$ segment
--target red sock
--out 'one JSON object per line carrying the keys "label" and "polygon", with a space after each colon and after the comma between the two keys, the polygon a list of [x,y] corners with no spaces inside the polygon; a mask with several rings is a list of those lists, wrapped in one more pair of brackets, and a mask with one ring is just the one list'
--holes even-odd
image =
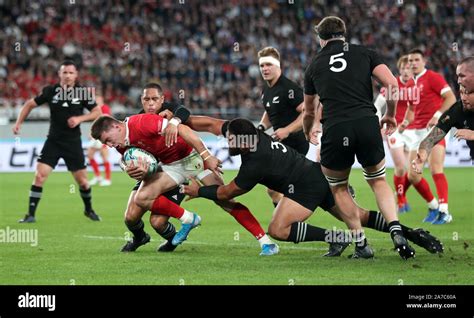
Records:
{"label": "red sock", "polygon": [[158,214],[165,215],[179,219],[183,216],[185,210],[181,207],[175,203],[171,201],[165,197],[161,195],[157,197],[153,203],[151,210],[152,214]]}
{"label": "red sock", "polygon": [[394,175],[393,180],[394,178],[394,183],[397,195],[398,203],[401,204],[405,203],[406,200],[405,195],[405,187],[404,189],[405,183],[404,176],[401,177]]}
{"label": "red sock", "polygon": [[419,193],[428,203],[432,201],[434,198],[434,196],[431,191],[429,185],[425,179],[423,177],[418,184],[414,184],[415,189],[419,192]]}
{"label": "red sock", "polygon": [[111,178],[111,169],[110,162],[106,161],[105,163],[104,161],[105,178],[106,180],[110,180]]}
{"label": "red sock", "polygon": [[405,196],[408,189],[411,185],[411,183],[408,178],[408,173],[405,173],[403,177],[404,183],[404,187],[403,185],[404,190],[404,194]]}
{"label": "red sock", "polygon": [[440,204],[444,203],[448,203],[448,182],[444,173],[440,173],[436,174],[433,174],[432,176],[437,190],[438,198]]}
{"label": "red sock", "polygon": [[248,208],[240,203],[236,203],[234,207],[230,213],[237,221],[240,224],[248,231],[257,239],[259,239],[265,235],[265,232],[259,223],[251,213]]}
{"label": "red sock", "polygon": [[96,159],[90,159],[89,161],[92,168],[95,176],[98,177],[100,177],[100,172],[98,163],[94,160]]}

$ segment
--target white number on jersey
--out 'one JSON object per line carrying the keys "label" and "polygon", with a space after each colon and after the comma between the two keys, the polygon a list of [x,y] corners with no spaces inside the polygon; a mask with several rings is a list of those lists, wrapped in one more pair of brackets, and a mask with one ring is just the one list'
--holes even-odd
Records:
{"label": "white number on jersey", "polygon": [[284,145],[279,142],[273,142],[272,140],[271,144],[271,148],[274,149],[279,149],[280,146],[283,148],[281,149],[283,153],[286,153],[287,152],[287,148],[284,146],[286,145]]}
{"label": "white number on jersey", "polygon": [[345,54],[344,53],[340,53],[335,55],[330,56],[329,65],[333,65],[335,63],[341,63],[341,66],[339,67],[331,66],[330,69],[331,71],[336,72],[341,72],[346,69],[347,65],[347,63],[345,59],[341,57]]}

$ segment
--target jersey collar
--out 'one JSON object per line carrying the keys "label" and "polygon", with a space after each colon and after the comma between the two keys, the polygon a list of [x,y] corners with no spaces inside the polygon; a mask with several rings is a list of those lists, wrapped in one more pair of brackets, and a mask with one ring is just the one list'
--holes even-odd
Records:
{"label": "jersey collar", "polygon": [[124,144],[126,145],[124,146],[130,146],[129,133],[128,123],[129,117],[127,117],[127,119],[126,117],[124,121],[125,127],[125,132],[126,132]]}
{"label": "jersey collar", "polygon": [[427,71],[426,67],[419,75],[414,76],[414,78],[415,82],[424,75]]}

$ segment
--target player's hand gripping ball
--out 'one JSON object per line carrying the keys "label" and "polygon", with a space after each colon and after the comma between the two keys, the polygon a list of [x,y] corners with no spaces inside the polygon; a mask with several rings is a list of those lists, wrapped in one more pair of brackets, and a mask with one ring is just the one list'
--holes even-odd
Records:
{"label": "player's hand gripping ball", "polygon": [[150,153],[142,149],[134,147],[129,147],[124,153],[120,162],[120,166],[124,172],[128,167],[133,165],[138,167],[139,162],[139,158],[141,158],[141,161],[145,162],[149,164],[147,175],[152,175],[158,171],[158,162],[156,158]]}

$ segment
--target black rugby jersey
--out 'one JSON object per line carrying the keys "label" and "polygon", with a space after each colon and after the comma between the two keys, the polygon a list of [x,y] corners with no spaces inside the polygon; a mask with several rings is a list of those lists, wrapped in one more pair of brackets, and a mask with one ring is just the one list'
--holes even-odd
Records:
{"label": "black rugby jersey", "polygon": [[327,128],[332,125],[342,122],[370,116],[376,116],[376,111],[373,101],[372,78],[372,72],[376,66],[384,63],[376,52],[359,45],[354,45],[339,40],[328,42],[328,43],[315,57],[305,72],[305,81],[304,88],[305,94],[310,95],[318,94],[323,105],[323,110],[322,123]]}
{"label": "black rugby jersey", "polygon": [[[68,94],[68,92],[64,92],[59,84],[44,87],[41,94],[35,97],[34,100],[37,105],[48,103],[50,110],[50,126],[48,134],[48,138],[65,140],[66,139],[77,139],[81,137],[80,125],[73,128],[69,128],[67,121],[70,117],[76,116],[80,116],[84,114],[84,108],[90,111],[97,106],[94,98],[89,98],[88,94],[79,94],[76,90],[74,94]],[[83,89],[83,93],[88,89],[77,84],[73,89]]]}

